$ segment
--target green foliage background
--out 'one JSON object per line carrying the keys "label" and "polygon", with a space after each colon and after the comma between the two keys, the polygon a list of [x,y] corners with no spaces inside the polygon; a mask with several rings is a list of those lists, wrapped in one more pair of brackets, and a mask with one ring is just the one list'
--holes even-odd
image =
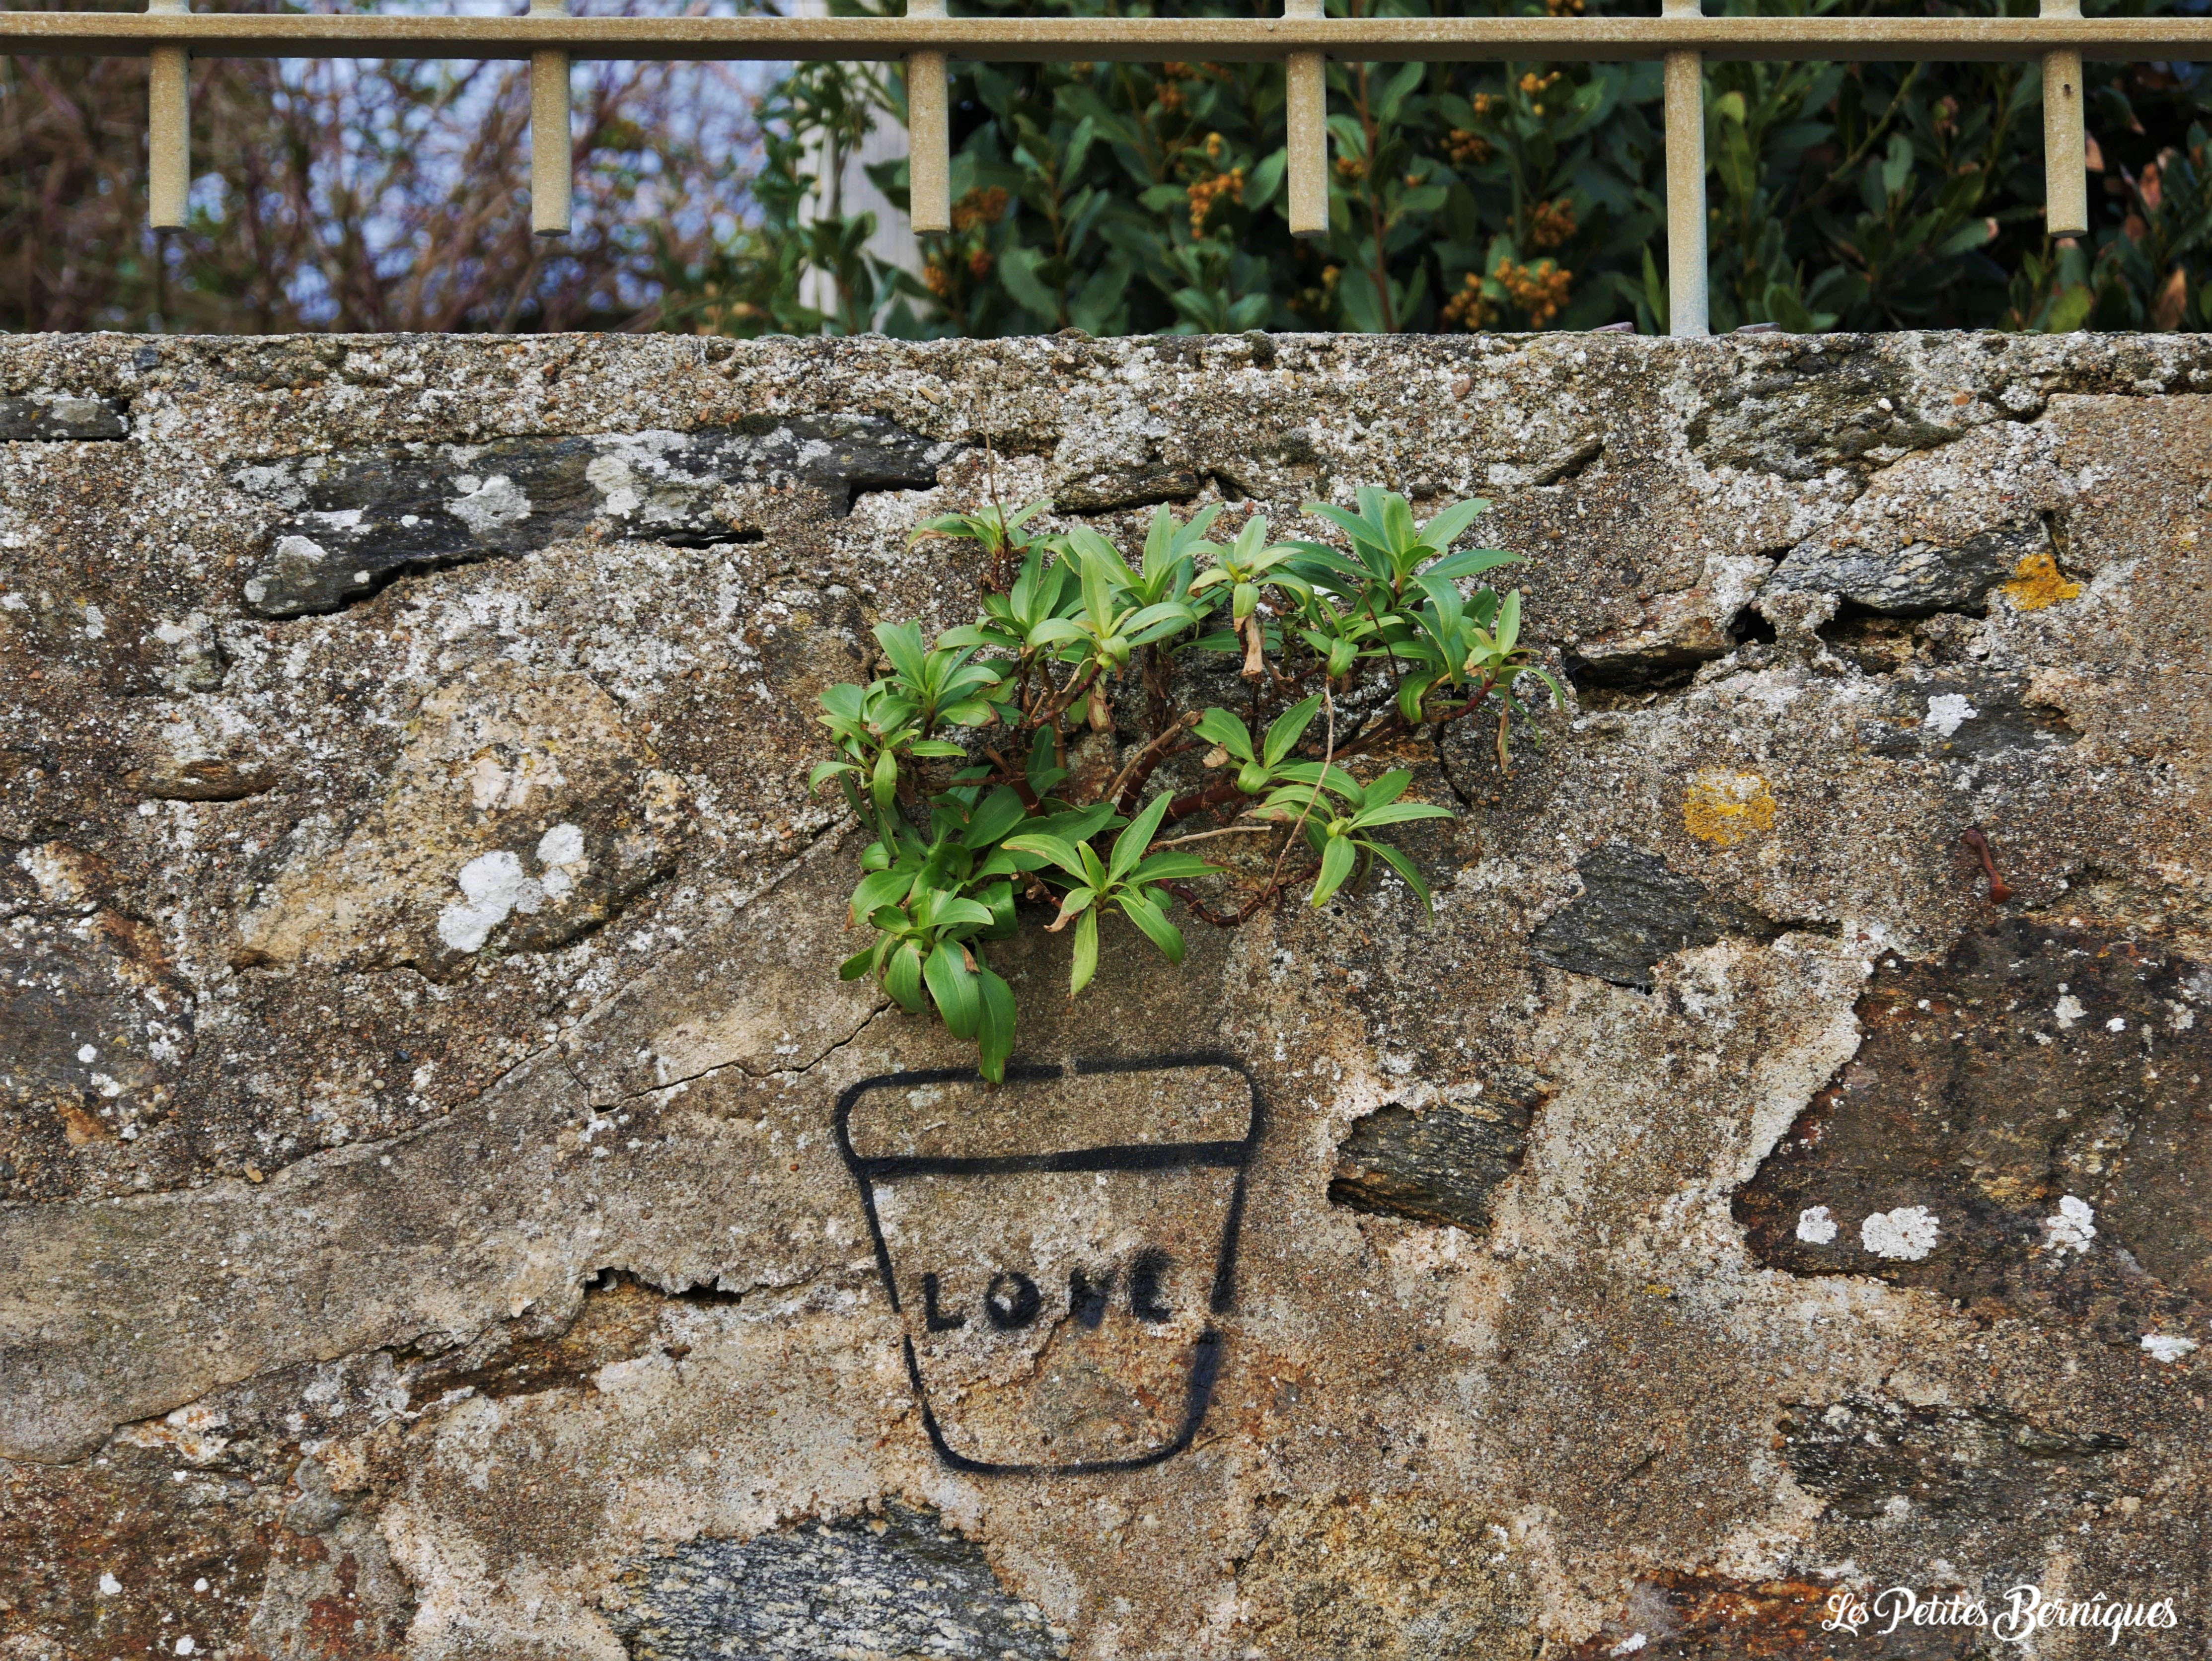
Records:
{"label": "green foliage background", "polygon": [[[805,65],[780,83],[761,113],[767,142],[756,222],[705,261],[666,270],[669,324],[736,334],[884,331],[914,336],[1319,330],[1368,331],[1666,327],[1659,65],[1331,64],[1332,233],[1322,242],[1294,241],[1284,220],[1284,80],[1274,65],[954,65],[954,233],[928,239],[923,280],[871,260],[860,215],[802,225],[799,209],[825,144],[850,144],[879,109],[903,116],[898,81],[860,65]],[[1932,327],[2198,329],[2211,324],[2212,198],[2200,82],[2189,65],[2087,65],[2094,230],[2087,239],[2054,241],[2043,232],[2039,66],[2032,64],[1713,64],[1706,71],[1712,324],[1717,330],[1765,321],[1796,331]],[[973,0],[987,13],[1153,15],[1146,0]],[[1729,15],[1966,12],[1963,8],[1727,0]],[[1352,15],[1430,15],[1429,0],[1349,0]],[[1273,7],[1173,0],[1176,15],[1273,15]],[[803,306],[800,278],[811,269],[835,279],[834,309]],[[904,202],[904,163],[874,171],[893,201]],[[1582,0],[1516,0],[1522,13],[1579,8]],[[2032,14],[2033,0],[2002,0],[2008,14]]]}

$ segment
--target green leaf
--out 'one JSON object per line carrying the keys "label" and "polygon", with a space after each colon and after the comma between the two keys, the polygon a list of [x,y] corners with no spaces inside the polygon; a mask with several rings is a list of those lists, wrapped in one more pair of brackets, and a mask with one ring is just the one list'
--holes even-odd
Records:
{"label": "green leaf", "polygon": [[980,1016],[978,1028],[979,1070],[991,1082],[1003,1082],[1005,1065],[1013,1046],[1017,1011],[1015,997],[1008,983],[987,967],[979,967],[976,976],[980,983]]}
{"label": "green leaf", "polygon": [[1172,963],[1181,964],[1186,949],[1182,935],[1155,905],[1135,893],[1125,893],[1116,897],[1121,909]]}
{"label": "green leaf", "polygon": [[1431,804],[1401,802],[1387,803],[1357,813],[1354,821],[1362,829],[1402,822],[1453,816],[1449,809]]}
{"label": "green leaf", "polygon": [[878,813],[888,814],[895,799],[898,770],[895,757],[887,746],[878,753],[873,769],[871,785],[871,793]]}
{"label": "green leaf", "polygon": [[1029,831],[1006,839],[1000,846],[1012,853],[1037,855],[1069,873],[1079,882],[1088,881],[1087,872],[1079,857],[1079,846],[1043,832]]}
{"label": "green leaf", "polygon": [[1490,504],[1486,499],[1475,498],[1455,504],[1439,512],[1421,527],[1419,540],[1441,553],[1449,551],[1452,544],[1478,517],[1488,510]]}
{"label": "green leaf", "polygon": [[914,871],[895,868],[876,872],[864,877],[854,889],[850,902],[850,915],[855,922],[872,916],[879,908],[904,900],[914,883]]}
{"label": "green leaf", "polygon": [[877,949],[872,946],[842,961],[838,973],[841,981],[853,981],[870,973],[873,967]]}
{"label": "green leaf", "polygon": [[1042,249],[1017,246],[1008,248],[999,257],[998,275],[1014,300],[1049,327],[1057,321],[1060,310],[1058,298],[1039,279],[1036,270],[1048,258]]}
{"label": "green leaf", "polygon": [[1432,916],[1435,909],[1431,892],[1411,860],[1398,850],[1383,843],[1360,839],[1360,845],[1387,862],[1417,894]]}
{"label": "green leaf", "polygon": [[878,623],[872,631],[901,676],[919,687],[924,677],[924,654],[919,625],[910,621],[903,624]]}
{"label": "green leaf", "polygon": [[921,1014],[925,1007],[922,993],[922,959],[913,942],[901,943],[886,967],[884,979],[885,990],[908,1013]]}
{"label": "green leaf", "polygon": [[1066,618],[1049,617],[1041,621],[1030,628],[1026,638],[1026,645],[1032,649],[1051,645],[1081,641],[1088,638],[1083,629],[1075,622]]}
{"label": "green leaf", "polygon": [[924,978],[947,1029],[958,1038],[975,1037],[981,1015],[980,991],[975,977],[967,967],[958,946],[940,941],[930,954],[923,970]]}
{"label": "green leaf", "polygon": [[1523,557],[1492,548],[1464,550],[1447,556],[1425,567],[1421,574],[1427,577],[1451,579],[1480,574],[1508,563],[1523,562]]}
{"label": "green leaf", "polygon": [[1304,787],[1297,792],[1301,800],[1310,795],[1310,786],[1319,779],[1325,791],[1336,794],[1349,801],[1358,800],[1361,789],[1351,774],[1340,766],[1329,764],[1324,778],[1322,764],[1318,762],[1299,762],[1286,765],[1278,770],[1278,777],[1287,783]]}
{"label": "green leaf", "polygon": [[1397,707],[1401,716],[1409,723],[1418,723],[1421,718],[1420,712],[1422,699],[1437,677],[1432,675],[1408,676],[1400,682],[1396,695]]}
{"label": "green leaf", "polygon": [[967,753],[959,745],[945,740],[927,739],[917,741],[908,748],[908,755],[918,758],[931,759],[965,758]]}
{"label": "green leaf", "polygon": [[1027,809],[1018,793],[1010,786],[1002,785],[984,800],[971,817],[961,841],[969,849],[980,849],[998,841],[1028,816]]}
{"label": "green leaf", "polygon": [[1228,751],[1231,755],[1241,761],[1249,762],[1255,759],[1249,731],[1243,721],[1228,711],[1214,706],[1205,711],[1193,730],[1200,737]]}
{"label": "green leaf", "polygon": [[932,919],[933,926],[948,929],[962,925],[989,926],[995,919],[989,906],[972,899],[957,897],[939,900],[933,911]]}
{"label": "green leaf", "polygon": [[1359,803],[1362,810],[1395,802],[1409,785],[1412,776],[1410,769],[1394,769],[1381,775],[1364,790]]}
{"label": "green leaf", "polygon": [[1115,838],[1108,873],[1109,879],[1118,881],[1139,861],[1146,851],[1170,803],[1170,796],[1163,791]]}
{"label": "green leaf", "polygon": [[1323,849],[1322,864],[1310,903],[1316,908],[1325,903],[1338,889],[1351,873],[1357,858],[1357,852],[1351,838],[1331,837]]}
{"label": "green leaf", "polygon": [[1097,911],[1093,907],[1084,911],[1078,923],[1073,949],[1070,994],[1071,999],[1081,991],[1095,974],[1098,952]]}
{"label": "green leaf", "polygon": [[1322,694],[1315,694],[1286,709],[1268,728],[1261,760],[1272,770],[1294,749],[1321,708],[1323,700]]}
{"label": "green leaf", "polygon": [[1073,844],[1085,842],[1102,831],[1123,822],[1116,814],[1111,803],[1100,803],[1085,809],[1052,815],[1035,821],[1030,829],[1042,831]]}
{"label": "green leaf", "polygon": [[1217,869],[1201,857],[1174,851],[1152,855],[1141,862],[1130,874],[1130,883],[1137,885],[1188,880],[1209,874]]}
{"label": "green leaf", "polygon": [[1287,149],[1279,149],[1257,163],[1249,176],[1243,193],[1243,202],[1248,209],[1257,212],[1266,208],[1273,199],[1285,173],[1287,160]]}

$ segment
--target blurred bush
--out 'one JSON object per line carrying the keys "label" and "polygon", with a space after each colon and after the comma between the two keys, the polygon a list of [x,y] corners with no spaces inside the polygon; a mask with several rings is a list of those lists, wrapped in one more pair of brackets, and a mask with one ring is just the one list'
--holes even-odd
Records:
{"label": "blurred bush", "polygon": [[[724,288],[745,288],[751,310],[690,319],[738,332],[879,326],[896,333],[992,335],[1079,328],[1095,334],[1261,328],[1378,331],[1666,326],[1662,94],[1657,64],[1486,64],[1329,65],[1332,230],[1326,240],[1292,240],[1284,216],[1284,93],[1280,70],[1264,64],[956,64],[953,233],[928,239],[918,277],[861,258],[866,226],[768,217],[719,275]],[[2190,65],[2089,65],[2093,233],[2056,242],[2044,233],[2039,66],[2031,64],[1721,64],[1707,70],[1712,325],[1769,322],[1793,330],[1960,327],[2174,330],[2205,327],[2212,234],[2202,83]],[[897,118],[897,80],[864,65],[808,65],[795,71],[763,115],[771,139],[759,197],[800,198],[819,124],[877,103]],[[1095,0],[972,0],[981,12],[1148,15],[1170,6]],[[1945,5],[1728,3],[1728,13],[1969,12]],[[783,302],[801,268],[831,273],[847,303],[801,316]],[[1352,15],[1429,15],[1430,0],[1348,0]],[[1177,14],[1273,15],[1275,7],[1173,0]],[[1527,15],[1580,11],[1585,0],[1508,0]],[[903,204],[904,164],[875,169],[878,184]],[[2003,0],[2008,13],[2033,14],[2033,0]]]}

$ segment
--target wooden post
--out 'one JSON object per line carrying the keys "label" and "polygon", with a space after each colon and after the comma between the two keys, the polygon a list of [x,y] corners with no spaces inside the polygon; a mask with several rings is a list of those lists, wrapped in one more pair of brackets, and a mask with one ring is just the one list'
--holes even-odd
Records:
{"label": "wooden post", "polygon": [[[1706,167],[1701,53],[1692,51],[1668,51],[1663,57],[1668,259],[1668,332],[1675,337],[1701,337],[1709,334]],[[1702,15],[1699,0],[1663,0],[1662,17]]]}
{"label": "wooden post", "polygon": [[[909,143],[909,218],[915,234],[942,233],[951,231],[949,95],[947,83],[947,55],[941,51],[915,52],[906,60]],[[908,16],[912,18],[946,16],[945,0],[908,0]]]}
{"label": "wooden post", "polygon": [[[182,45],[155,45],[149,50],[149,224],[156,231],[182,230],[186,223],[191,175],[189,131],[188,53]],[[147,0],[149,14],[182,14],[188,10],[186,0]]]}
{"label": "wooden post", "polygon": [[[1325,61],[1322,52],[1300,51],[1286,55],[1287,217],[1292,235],[1316,239],[1327,234],[1329,217],[1328,165]],[[1323,15],[1321,0],[1285,0],[1284,15],[1285,18],[1317,19]]]}
{"label": "wooden post", "polygon": [[[2087,149],[2081,77],[2082,58],[2079,50],[2056,50],[2044,57],[2043,106],[2045,150],[2047,229],[2053,237],[2080,237],[2089,231],[2086,158]],[[2040,16],[2080,18],[2079,0],[2041,0]]]}
{"label": "wooden post", "polygon": [[[534,234],[547,238],[568,235],[571,228],[573,180],[571,118],[570,55],[562,50],[537,50],[531,56],[532,218]],[[531,0],[529,9],[533,15],[566,15],[567,0]]]}

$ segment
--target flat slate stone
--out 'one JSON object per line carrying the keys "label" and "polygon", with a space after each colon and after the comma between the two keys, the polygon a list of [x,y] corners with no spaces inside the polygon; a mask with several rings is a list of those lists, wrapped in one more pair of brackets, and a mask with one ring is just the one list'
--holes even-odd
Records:
{"label": "flat slate stone", "polygon": [[1671,871],[1661,857],[1617,844],[1594,849],[1576,867],[1585,892],[1540,925],[1531,937],[1533,954],[1539,961],[1645,991],[1653,986],[1652,968],[1661,958],[1678,951],[1711,944],[1728,934],[1770,940],[1784,931],[1784,926],[1744,906],[1717,900],[1696,879]]}
{"label": "flat slate stone", "polygon": [[1490,1226],[1492,1194],[1522,1164],[1533,1115],[1545,1092],[1532,1075],[1488,1082],[1480,1094],[1432,1106],[1419,1112],[1394,1103],[1356,1121],[1341,1146],[1328,1192],[1331,1202],[1353,1209],[1482,1232]]}
{"label": "flat slate stone", "polygon": [[2130,1349],[2146,1333],[2191,1325],[2190,1300],[2212,1298],[2212,1039],[2200,1014],[2212,985],[2203,965],[2166,951],[2154,937],[2045,919],[2008,920],[1965,938],[1941,961],[1881,961],[1856,1009],[1862,1043],[1734,1198],[1733,1211],[1757,1260],[1796,1275],[1864,1275],[2052,1319]]}
{"label": "flat slate stone", "polygon": [[1984,612],[1990,588],[2014,577],[2024,559],[2052,552],[2049,530],[2039,520],[2027,525],[1984,530],[1951,547],[1919,540],[1881,551],[1850,541],[1823,542],[1795,549],[1783,560],[1767,585],[1767,593],[1827,592],[1852,605],[1887,615],[1920,616],[1948,610]]}
{"label": "flat slate stone", "polygon": [[891,1503],[881,1517],[799,1527],[744,1541],[701,1537],[635,1562],[623,1579],[631,1603],[612,1620],[636,1661],[844,1661],[844,1658],[944,1658],[945,1661],[1058,1661],[1067,1651],[1036,1606],[1011,1597],[993,1573],[979,1546],[944,1528],[932,1514]]}
{"label": "flat slate stone", "polygon": [[793,421],[758,433],[734,427],[562,438],[516,438],[477,446],[420,445],[325,455],[241,470],[237,481],[251,492],[275,496],[295,512],[270,530],[268,551],[244,583],[245,609],[260,617],[280,618],[328,612],[374,594],[400,573],[519,555],[599,524],[608,535],[694,547],[758,538],[760,533],[725,516],[720,497],[726,486],[751,483],[808,486],[826,494],[832,514],[847,514],[856,490],[929,488],[950,446],[932,443],[883,418],[821,416]]}
{"label": "flat slate stone", "polygon": [[0,441],[116,440],[128,436],[124,403],[117,399],[41,394],[0,397]]}
{"label": "flat slate stone", "polygon": [[1870,1399],[1848,1399],[1826,1405],[1797,1405],[1784,1411],[1780,1428],[1784,1458],[1798,1485],[1826,1501],[1842,1516],[1865,1520],[1884,1516],[1901,1496],[1911,1511],[1990,1517],[2035,1509],[2061,1498],[2073,1504],[2112,1497],[2104,1456],[2128,1447],[2128,1439],[2103,1432],[2043,1427],[2000,1407],[1917,1406]]}

